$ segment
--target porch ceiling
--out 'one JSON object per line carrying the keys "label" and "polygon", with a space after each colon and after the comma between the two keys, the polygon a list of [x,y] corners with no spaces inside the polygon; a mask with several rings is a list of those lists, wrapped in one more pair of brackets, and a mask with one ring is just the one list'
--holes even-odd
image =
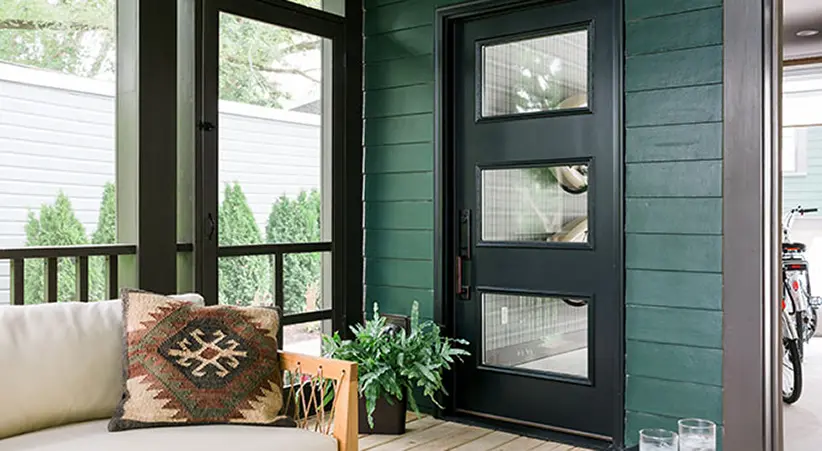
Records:
{"label": "porch ceiling", "polygon": [[[822,3],[818,0],[784,0],[784,13],[783,49],[785,59],[791,59],[818,56],[822,56]],[[818,30],[819,34],[809,37],[800,37],[795,34],[801,30]]]}

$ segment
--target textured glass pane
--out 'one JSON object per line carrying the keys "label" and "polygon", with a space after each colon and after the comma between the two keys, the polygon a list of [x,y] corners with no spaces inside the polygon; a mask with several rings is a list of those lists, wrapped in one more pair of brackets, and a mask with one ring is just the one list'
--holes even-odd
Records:
{"label": "textured glass pane", "polygon": [[482,297],[483,307],[483,363],[487,365],[533,370],[584,377],[588,376],[588,303],[585,299],[544,297],[489,293],[484,293]]}
{"label": "textured glass pane", "polygon": [[483,117],[586,107],[588,103],[588,30],[572,32],[488,46],[482,48],[482,113]]}
{"label": "textured glass pane", "polygon": [[486,169],[481,172],[481,185],[482,241],[580,242],[588,242],[588,165],[569,166],[565,165],[502,169]]}

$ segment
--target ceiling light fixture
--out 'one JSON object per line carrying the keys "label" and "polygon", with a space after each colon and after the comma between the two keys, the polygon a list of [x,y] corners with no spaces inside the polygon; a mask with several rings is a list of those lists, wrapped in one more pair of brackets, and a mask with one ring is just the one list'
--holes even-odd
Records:
{"label": "ceiling light fixture", "polygon": [[801,37],[811,37],[819,34],[820,32],[819,30],[813,29],[804,29],[806,30],[801,30],[796,33],[796,36]]}

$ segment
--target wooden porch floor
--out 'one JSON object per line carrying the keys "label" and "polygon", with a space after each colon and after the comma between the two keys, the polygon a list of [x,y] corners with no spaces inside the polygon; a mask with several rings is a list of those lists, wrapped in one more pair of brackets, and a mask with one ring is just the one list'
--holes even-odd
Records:
{"label": "wooden porch floor", "polygon": [[582,451],[587,449],[563,444],[524,437],[500,431],[444,421],[427,416],[418,419],[412,413],[408,418],[406,434],[397,436],[393,435],[361,435],[359,442],[359,451],[373,450],[378,451],[403,451],[407,450],[422,451],[444,451],[448,450],[469,451],[522,451],[526,450],[541,451]]}

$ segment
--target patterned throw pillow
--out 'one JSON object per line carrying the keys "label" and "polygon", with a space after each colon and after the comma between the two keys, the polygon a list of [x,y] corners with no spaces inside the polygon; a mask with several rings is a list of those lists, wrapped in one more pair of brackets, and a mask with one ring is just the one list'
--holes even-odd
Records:
{"label": "patterned throw pillow", "polygon": [[279,364],[277,336],[280,323],[276,309],[223,306],[203,307],[151,293],[128,290],[122,293],[125,336],[125,388],[123,397],[109,425],[109,431],[168,425],[234,423],[243,424],[289,425],[288,419],[278,416],[283,404],[282,375]]}

